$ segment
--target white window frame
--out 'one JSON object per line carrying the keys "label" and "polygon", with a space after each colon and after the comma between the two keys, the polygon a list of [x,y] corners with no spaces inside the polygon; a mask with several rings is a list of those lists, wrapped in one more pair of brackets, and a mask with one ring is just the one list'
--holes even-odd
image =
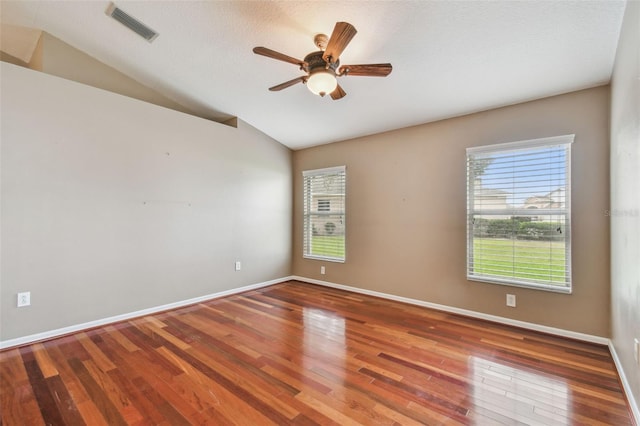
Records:
{"label": "white window frame", "polygon": [[[303,171],[303,258],[312,259],[342,263],[346,262],[346,166],[336,166],[327,168]],[[313,254],[313,232],[312,217],[335,216],[342,216],[342,222],[341,224],[344,235],[343,245],[344,253],[343,257],[335,256],[321,255]],[[329,211],[321,211],[317,207],[313,212],[312,205],[318,207],[318,200],[309,196],[307,186],[310,178],[323,175],[327,176],[340,174],[344,183],[344,191],[340,194],[332,194],[333,196],[342,195],[342,200],[337,202],[330,202],[330,207]],[[334,206],[343,206],[343,210],[335,210]],[[322,194],[319,199],[326,200],[326,194]]]}
{"label": "white window frame", "polygon": [[[467,279],[476,281],[564,293],[570,294],[572,290],[571,254],[571,146],[576,135],[567,135],[499,144],[467,148],[466,152],[467,164]],[[479,273],[474,272],[474,215],[486,216],[500,216],[508,215],[512,217],[517,216],[525,217],[529,216],[550,215],[564,216],[565,224],[563,229],[565,246],[565,285],[559,285],[532,280],[511,277],[507,278],[495,274]],[[491,209],[474,210],[475,206],[474,199],[476,179],[471,166],[474,159],[485,158],[493,154],[505,154],[530,151],[538,148],[553,147],[562,145],[565,149],[565,189],[564,208],[527,209],[514,207],[508,210],[502,209],[491,210]]]}

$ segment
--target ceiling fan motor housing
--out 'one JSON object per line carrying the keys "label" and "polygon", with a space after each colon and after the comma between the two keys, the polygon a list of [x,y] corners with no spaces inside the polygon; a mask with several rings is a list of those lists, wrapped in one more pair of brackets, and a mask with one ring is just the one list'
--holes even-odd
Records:
{"label": "ceiling fan motor housing", "polygon": [[317,51],[309,54],[304,58],[304,62],[308,65],[303,69],[310,74],[321,70],[325,70],[333,73],[334,75],[337,74],[337,69],[339,65],[339,60],[333,63],[327,63],[323,58],[323,51]]}

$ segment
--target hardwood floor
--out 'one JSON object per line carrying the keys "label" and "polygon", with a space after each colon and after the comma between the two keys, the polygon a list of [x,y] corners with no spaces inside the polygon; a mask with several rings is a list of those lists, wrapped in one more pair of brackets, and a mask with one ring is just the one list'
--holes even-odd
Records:
{"label": "hardwood floor", "polygon": [[227,425],[299,424],[430,425],[436,424],[521,425],[603,424],[620,426],[633,424],[607,347],[560,338],[381,299],[292,281],[155,315],[144,317],[0,353],[2,425],[167,425],[200,424]]}

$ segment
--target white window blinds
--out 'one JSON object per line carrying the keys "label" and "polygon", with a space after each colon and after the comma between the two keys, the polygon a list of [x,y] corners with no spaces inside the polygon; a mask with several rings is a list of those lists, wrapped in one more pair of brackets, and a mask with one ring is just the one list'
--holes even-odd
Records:
{"label": "white window blinds", "polygon": [[346,176],[345,166],[340,166],[324,169],[312,170],[303,172],[304,200],[304,221],[303,254],[304,258],[310,258],[341,262],[345,261],[345,210]]}
{"label": "white window blinds", "polygon": [[504,284],[537,288],[567,293],[571,291],[570,206],[570,148],[575,135],[557,137],[471,148],[467,148],[467,275],[469,279]]}

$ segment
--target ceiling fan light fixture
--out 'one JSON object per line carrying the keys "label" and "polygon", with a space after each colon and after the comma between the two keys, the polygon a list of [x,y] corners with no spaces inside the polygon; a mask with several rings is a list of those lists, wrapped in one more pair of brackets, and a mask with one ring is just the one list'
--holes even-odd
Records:
{"label": "ceiling fan light fixture", "polygon": [[296,65],[306,74],[269,88],[270,91],[279,91],[299,83],[304,83],[313,94],[323,97],[329,94],[333,100],[341,99],[347,94],[337,82],[337,78],[348,75],[385,77],[393,70],[390,63],[354,65],[346,65],[340,66],[340,55],[357,32],[353,26],[346,22],[337,22],[330,38],[323,34],[317,34],[314,39],[316,45],[320,50],[312,52],[306,55],[303,61],[262,46],[255,47],[252,51],[256,54]]}
{"label": "ceiling fan light fixture", "polygon": [[333,92],[337,87],[337,82],[336,78],[335,73],[330,70],[323,69],[314,72],[309,76],[306,83],[309,90],[313,93],[322,97]]}

